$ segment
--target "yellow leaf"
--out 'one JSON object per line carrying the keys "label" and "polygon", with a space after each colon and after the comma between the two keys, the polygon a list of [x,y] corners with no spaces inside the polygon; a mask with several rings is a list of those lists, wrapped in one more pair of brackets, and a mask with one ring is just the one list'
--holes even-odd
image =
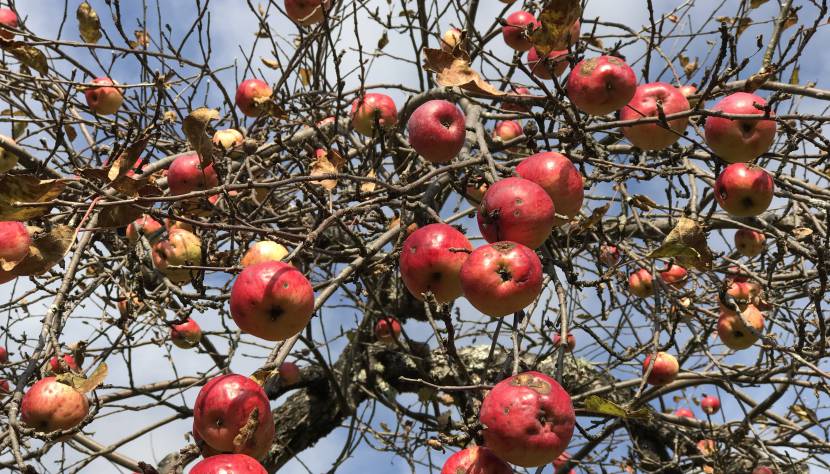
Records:
{"label": "yellow leaf", "polygon": [[278,367],[272,370],[261,368],[252,373],[249,377],[256,382],[259,386],[264,386],[269,379],[276,376],[278,373]]}
{"label": "yellow leaf", "polygon": [[33,228],[30,249],[29,255],[16,265],[12,272],[16,276],[37,276],[46,272],[63,259],[71,247],[75,239],[75,230],[71,227],[63,225],[57,225],[52,228],[50,232],[45,232],[37,228]]}
{"label": "yellow leaf", "polygon": [[[376,187],[376,183],[372,182],[364,182],[360,187],[361,192],[370,193],[374,191]],[[371,170],[366,176],[370,178],[375,178],[376,174],[374,170]]]}
{"label": "yellow leaf", "polygon": [[531,41],[539,53],[540,57],[547,56],[551,51],[567,49],[569,43],[575,41],[577,38],[569,38],[571,27],[581,16],[581,2],[573,0],[549,0],[547,4],[537,18],[541,24],[530,36]]}
{"label": "yellow leaf", "polygon": [[57,375],[56,378],[58,382],[71,386],[80,393],[88,393],[94,390],[102,384],[108,373],[108,368],[106,364],[102,362],[88,378],[81,375],[70,372]]}
{"label": "yellow leaf", "polygon": [[667,19],[673,22],[673,23],[677,23],[679,21],[679,17],[678,16],[674,14],[671,14],[667,16]]}
{"label": "yellow leaf", "polygon": [[43,180],[31,175],[6,174],[0,177],[0,220],[10,220],[27,221],[41,216],[49,212],[51,205],[46,205],[38,207],[17,207],[16,202],[35,203],[40,203],[52,200],[62,193],[66,185],[66,180]]}
{"label": "yellow leaf", "polygon": [[42,75],[47,75],[48,69],[47,59],[43,52],[36,48],[19,42],[12,42],[10,43],[3,43],[3,48],[11,54],[25,66],[36,70]]}
{"label": "yellow leaf", "polygon": [[800,67],[798,66],[794,66],[792,70],[791,75],[789,81],[790,84],[794,85],[798,85],[800,81],[799,82],[799,77]]}
{"label": "yellow leaf", "polygon": [[203,167],[208,166],[213,160],[213,146],[211,138],[207,135],[206,130],[209,123],[214,120],[219,119],[220,115],[218,110],[203,107],[195,110],[184,119],[182,127],[183,131],[189,142],[199,156]]}
{"label": "yellow leaf", "polygon": [[308,69],[304,68],[300,68],[299,73],[300,79],[303,85],[307,87],[310,84],[311,80],[310,73]]}
{"label": "yellow leaf", "polygon": [[274,70],[278,69],[280,65],[279,61],[272,59],[264,58],[264,56],[261,60],[263,64],[271,69],[275,69]]}
{"label": "yellow leaf", "polygon": [[76,12],[76,17],[79,23],[79,31],[82,39],[88,43],[97,43],[102,36],[99,16],[87,1],[80,4]]}
{"label": "yellow leaf", "polygon": [[585,401],[585,408],[588,412],[626,419],[651,419],[651,411],[646,407],[635,410],[631,410],[627,407],[620,406],[613,402],[592,394]]}
{"label": "yellow leaf", "polygon": [[681,265],[704,271],[711,268],[713,256],[708,246],[706,234],[698,222],[689,218],[681,217],[676,225],[664,240],[660,247],[649,254],[648,258],[676,258]]}

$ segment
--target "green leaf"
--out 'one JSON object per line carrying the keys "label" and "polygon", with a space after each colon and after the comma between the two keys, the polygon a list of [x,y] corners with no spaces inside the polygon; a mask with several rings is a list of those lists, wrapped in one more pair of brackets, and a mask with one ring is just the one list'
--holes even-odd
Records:
{"label": "green leaf", "polygon": [[592,413],[599,414],[626,419],[651,419],[651,411],[646,407],[635,410],[630,410],[629,408],[621,406],[611,401],[607,400],[595,395],[590,395],[585,401],[585,410]]}

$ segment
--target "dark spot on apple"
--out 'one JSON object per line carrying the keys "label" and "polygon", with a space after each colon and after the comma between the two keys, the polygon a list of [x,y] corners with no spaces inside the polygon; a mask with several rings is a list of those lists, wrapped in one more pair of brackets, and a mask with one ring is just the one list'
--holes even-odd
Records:
{"label": "dark spot on apple", "polygon": [[744,335],[742,331],[735,331],[734,336],[738,338],[742,338]]}
{"label": "dark spot on apple", "polygon": [[269,316],[271,320],[275,321],[281,317],[283,315],[284,311],[281,307],[277,306],[273,306],[269,312]]}
{"label": "dark spot on apple", "polygon": [[446,119],[440,121],[441,125],[448,129],[451,127],[453,121]]}
{"label": "dark spot on apple", "polygon": [[511,272],[505,266],[501,265],[500,265],[496,272],[498,273],[501,278],[503,282],[507,282],[511,280],[512,276]]}
{"label": "dark spot on apple", "polygon": [[516,198],[515,201],[515,205],[517,205],[518,206],[523,204],[523,200],[520,198]]}
{"label": "dark spot on apple", "polygon": [[726,191],[726,188],[721,186],[716,189],[716,191],[721,198],[722,200],[726,200],[728,195]]}
{"label": "dark spot on apple", "polygon": [[534,425],[530,425],[532,426],[528,426],[525,430],[526,435],[535,435],[539,433],[539,428]]}
{"label": "dark spot on apple", "polygon": [[437,281],[441,279],[442,275],[440,272],[433,272],[432,274],[431,272],[430,279],[433,281]]}
{"label": "dark spot on apple", "polygon": [[221,418],[217,418],[215,422],[215,424],[218,428],[219,427],[223,426],[224,423],[222,419]]}
{"label": "dark spot on apple", "polygon": [[513,213],[514,217],[519,217],[521,214],[522,213],[518,210],[514,210],[515,211]]}
{"label": "dark spot on apple", "polygon": [[749,134],[752,132],[753,128],[753,124],[752,124],[748,122],[741,122],[739,126],[743,134]]}
{"label": "dark spot on apple", "polygon": [[754,200],[749,196],[745,196],[741,201],[741,205],[746,208],[750,208],[754,206]]}
{"label": "dark spot on apple", "polygon": [[287,288],[286,289],[289,287],[289,283],[287,282],[283,282],[283,288]]}
{"label": "dark spot on apple", "polygon": [[508,415],[510,411],[510,407],[509,406],[505,406],[503,410],[504,414],[507,415]]}

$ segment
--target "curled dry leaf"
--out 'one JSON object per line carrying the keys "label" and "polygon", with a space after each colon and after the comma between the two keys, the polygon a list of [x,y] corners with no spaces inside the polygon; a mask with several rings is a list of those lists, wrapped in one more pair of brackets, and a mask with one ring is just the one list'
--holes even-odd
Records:
{"label": "curled dry leaf", "polygon": [[41,180],[35,176],[24,174],[6,174],[0,177],[0,220],[10,220],[27,221],[49,213],[51,205],[32,207],[20,207],[15,203],[41,203],[49,201],[59,196],[66,186],[66,180]]}
{"label": "curled dry leaf", "polygon": [[211,138],[207,134],[206,129],[211,121],[219,119],[220,115],[218,110],[204,107],[201,107],[191,112],[184,120],[182,126],[183,131],[189,142],[200,158],[202,166],[205,167],[212,163],[213,159],[213,144]]}
{"label": "curled dry leaf", "polygon": [[56,376],[56,380],[61,383],[71,386],[80,393],[88,393],[94,390],[102,384],[108,373],[108,367],[103,361],[88,378],[72,372],[63,373]]}
{"label": "curled dry leaf", "polygon": [[464,53],[456,50],[455,55],[439,49],[432,49],[428,48],[424,50],[425,56],[425,68],[436,74],[435,80],[439,85],[447,87],[457,87],[476,94],[493,97],[499,97],[507,94],[482,79],[478,72],[471,68],[469,57]]}
{"label": "curled dry leaf", "polygon": [[76,13],[76,17],[79,23],[79,32],[82,39],[88,43],[97,43],[102,36],[100,21],[98,14],[86,0],[78,6]]}
{"label": "curled dry leaf", "polygon": [[577,228],[575,229],[575,233],[579,233],[587,231],[591,229],[598,224],[599,224],[604,216],[610,208],[610,203],[607,203],[604,205],[594,209],[589,217],[583,219],[577,224]]}
{"label": "curled dry leaf", "polygon": [[32,239],[29,255],[20,262],[11,272],[16,276],[37,276],[46,272],[62,260],[68,252],[75,238],[75,231],[71,226],[59,225],[52,228],[50,232],[45,232],[38,228],[29,228]]}
{"label": "curled dry leaf", "polygon": [[711,269],[713,257],[707,243],[707,236],[702,227],[696,220],[682,217],[663,242],[660,247],[649,254],[648,258],[675,258],[680,265],[704,271]]}
{"label": "curled dry leaf", "polygon": [[44,53],[38,49],[21,42],[5,42],[0,44],[6,52],[7,51],[25,66],[37,71],[42,75],[47,75],[48,71],[48,66],[47,59]]}
{"label": "curled dry leaf", "polygon": [[[361,192],[370,193],[374,191],[376,187],[376,183],[368,181],[361,184],[360,188]],[[375,178],[376,174],[374,170],[370,170],[370,171],[367,175],[368,178]]]}
{"label": "curled dry leaf", "polygon": [[540,55],[546,55],[552,51],[567,49],[569,42],[568,36],[572,25],[582,16],[581,2],[572,0],[550,0],[538,16],[541,27],[536,29],[530,36],[531,41]]}
{"label": "curled dry leaf", "polygon": [[770,0],[750,0],[750,9],[755,9],[768,2]]}
{"label": "curled dry leaf", "polygon": [[130,145],[114,160],[112,165],[109,170],[108,175],[109,180],[115,180],[119,177],[124,175],[134,168],[132,167],[137,163],[149,140],[149,136],[145,135]]}
{"label": "curled dry leaf", "polygon": [[633,206],[645,212],[649,211],[653,208],[657,207],[657,203],[647,196],[638,194],[631,197],[628,201],[629,205]]}
{"label": "curled dry leaf", "polygon": [[[346,162],[340,154],[334,150],[327,151],[322,149],[318,149],[316,155],[316,159],[311,167],[310,176],[315,176],[339,173]],[[326,179],[318,181],[312,181],[312,183],[321,186],[330,191],[331,191],[337,186],[337,179]]]}
{"label": "curled dry leaf", "polygon": [[272,378],[277,376],[279,373],[278,367],[273,369],[261,368],[257,370],[252,374],[249,377],[259,385],[264,387],[267,381]]}
{"label": "curled dry leaf", "polygon": [[135,30],[134,33],[136,40],[134,41],[129,41],[128,43],[131,49],[143,49],[149,47],[149,36],[145,30]]}
{"label": "curled dry leaf", "polygon": [[585,410],[592,413],[601,414],[624,419],[642,419],[647,420],[651,418],[651,411],[647,408],[640,408],[632,411],[630,408],[621,406],[611,401],[595,395],[592,395],[585,399]]}
{"label": "curled dry leaf", "polygon": [[261,60],[263,64],[271,69],[275,70],[279,68],[280,64],[278,60],[266,58],[262,57]]}
{"label": "curled dry leaf", "polygon": [[803,240],[813,234],[813,230],[809,228],[803,227],[795,228],[792,233],[796,240]]}

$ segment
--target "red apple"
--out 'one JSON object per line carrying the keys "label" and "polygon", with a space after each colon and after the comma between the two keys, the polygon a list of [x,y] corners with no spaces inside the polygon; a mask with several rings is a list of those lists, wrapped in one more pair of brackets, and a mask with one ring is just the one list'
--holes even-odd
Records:
{"label": "red apple", "polygon": [[330,0],[285,0],[285,9],[288,17],[300,25],[307,26],[321,22],[325,16],[325,12],[330,6]]}
{"label": "red apple", "polygon": [[[556,213],[564,215],[572,219],[578,215],[582,207],[584,195],[583,187],[584,181],[582,176],[570,160],[565,156],[556,152],[543,152],[532,155],[521,162],[516,168],[517,174],[523,178],[532,181],[542,187],[547,193],[553,202]],[[554,222],[556,226],[564,225],[568,221],[557,217]]]}
{"label": "red apple", "polygon": [[267,474],[267,470],[255,459],[245,454],[217,454],[204,459],[192,467],[188,474]]}
{"label": "red apple", "polygon": [[654,293],[653,279],[651,273],[647,270],[641,268],[629,276],[629,291],[634,295],[642,298],[650,296]]}
{"label": "red apple", "polygon": [[715,441],[711,439],[704,439],[697,442],[696,446],[699,452],[704,456],[708,456],[716,452],[717,447]]}
{"label": "red apple", "polygon": [[451,53],[460,45],[462,37],[462,31],[456,28],[450,28],[444,32],[444,33],[441,37],[441,41],[440,47],[444,52]]}
{"label": "red apple", "polygon": [[[776,124],[774,120],[733,119],[722,117],[710,116],[706,118],[704,129],[706,142],[715,154],[722,159],[730,163],[749,162],[769,151],[775,139],[776,131]],[[762,107],[766,106],[766,101],[757,95],[744,92],[736,92],[722,99],[713,107],[713,111],[737,115],[756,115],[763,116],[766,112],[755,107],[755,103]],[[770,116],[775,117],[771,111]]]}
{"label": "red apple", "polygon": [[4,346],[0,346],[0,363],[4,364],[9,362],[9,355],[7,350]]}
{"label": "red apple", "polygon": [[540,24],[532,14],[525,11],[517,11],[509,15],[505,20],[506,25],[502,27],[502,32],[503,38],[506,44],[513,49],[520,52],[528,51],[533,45],[528,37],[527,33],[540,26]]}
{"label": "red apple", "polygon": [[[566,465],[570,459],[571,456],[566,452],[562,452],[553,462],[554,472],[553,474],[559,474],[559,469]],[[565,473],[568,474],[576,474],[575,469],[571,469]]]}
{"label": "red apple", "polygon": [[194,420],[191,433],[194,439],[194,443],[197,447],[201,455],[205,458],[215,456],[221,454],[226,454],[216,450],[203,441],[201,436],[196,429]]}
{"label": "red apple", "polygon": [[280,382],[282,386],[292,386],[300,382],[301,378],[300,368],[293,362],[283,362],[279,367],[279,374]]}
{"label": "red apple", "polygon": [[727,308],[721,307],[720,314],[717,325],[717,332],[723,343],[729,348],[733,350],[742,350],[751,347],[759,338],[764,328],[764,315],[752,304],[748,304],[744,310],[740,314]]}
{"label": "red apple", "polygon": [[621,254],[619,250],[616,246],[603,244],[600,248],[600,252],[599,259],[603,264],[609,267],[615,266],[619,262],[621,258]]}
{"label": "red apple", "polygon": [[0,393],[9,393],[10,391],[10,386],[8,381],[4,379],[0,379]]}
{"label": "red apple", "polygon": [[[4,148],[0,147],[0,174],[5,173],[11,170],[15,167],[18,162],[19,157],[17,155],[5,150]],[[16,144],[15,140],[9,137],[0,134],[0,141],[12,144]]]}
{"label": "red apple", "polygon": [[777,471],[771,467],[767,466],[759,466],[754,468],[751,474],[777,474]]}
{"label": "red apple", "polygon": [[215,132],[212,138],[212,142],[215,146],[220,147],[225,150],[230,150],[242,146],[245,137],[236,129],[225,129],[223,130],[219,130]]}
{"label": "red apple", "polygon": [[479,418],[484,427],[483,434],[485,445],[503,460],[524,467],[536,467],[551,463],[566,449],[571,439],[575,424],[575,414],[570,396],[553,378],[538,372],[525,372],[501,381],[485,396],[481,408]]}
{"label": "red apple", "polygon": [[684,86],[680,86],[678,89],[684,97],[686,97],[689,102],[691,107],[696,106],[700,99],[692,97],[697,93],[697,87],[694,85],[686,85]]}
{"label": "red apple", "polygon": [[477,221],[483,237],[490,243],[501,241],[512,241],[534,249],[542,245],[550,234],[556,221],[554,203],[543,187],[530,180],[516,177],[509,177],[501,180],[490,186],[483,198],[477,214]]}
{"label": "red apple", "polygon": [[734,239],[734,243],[738,252],[744,256],[749,257],[753,257],[759,255],[765,249],[765,235],[759,232],[749,229],[742,229],[737,230]]}
{"label": "red apple", "polygon": [[464,145],[466,135],[464,114],[452,103],[444,100],[431,100],[418,107],[409,118],[408,127],[409,141],[411,145],[423,158],[432,163],[438,164],[448,162],[458,154]]}
{"label": "red apple", "polygon": [[462,288],[459,273],[473,248],[470,242],[460,231],[447,224],[437,223],[427,225],[414,231],[403,243],[399,261],[401,276],[406,287],[415,298],[422,300],[424,293],[431,292],[439,303],[447,303],[462,295]]}
{"label": "red apple", "polygon": [[282,245],[276,242],[266,240],[253,243],[240,261],[241,267],[246,267],[260,263],[271,261],[280,261],[289,254],[288,250]]}
{"label": "red apple", "polygon": [[676,410],[673,414],[674,416],[686,418],[694,419],[696,418],[694,414],[690,409],[685,407],[681,407]]}
{"label": "red apple", "polygon": [[179,195],[212,188],[218,186],[218,177],[212,163],[203,168],[201,164],[201,160],[197,153],[193,152],[179,157],[175,159],[169,168],[167,177],[168,181],[168,187],[172,195]]}
{"label": "red apple", "polygon": [[[576,343],[575,338],[573,334],[569,332],[567,335],[567,343],[566,347],[567,347],[566,352],[572,352],[575,348]],[[561,335],[558,333],[553,333],[552,338],[553,346],[557,348],[561,345]]]}
{"label": "red apple", "polygon": [[[665,385],[674,381],[679,371],[679,365],[677,359],[672,355],[665,352],[657,352],[655,360],[652,369],[647,379],[647,383],[657,386]],[[646,358],[643,364],[643,374],[645,374],[651,362],[652,354],[649,354]]]}
{"label": "red apple", "polygon": [[[670,115],[687,111],[691,108],[688,101],[676,87],[662,82],[654,82],[638,86],[633,98],[620,112],[620,120],[636,120],[648,117],[658,117],[658,103],[662,108],[664,115]],[[659,123],[651,123],[625,127],[622,130],[626,138],[635,146],[644,150],[660,150],[668,147],[675,143],[683,135],[688,123],[688,116],[668,121],[669,130]]]}
{"label": "red apple", "polygon": [[2,29],[3,26],[15,29],[19,28],[18,18],[15,12],[7,8],[0,8],[0,38],[7,40],[13,40],[15,34],[8,30]]}
{"label": "red apple", "polygon": [[258,117],[267,111],[266,104],[272,96],[273,92],[272,88],[265,82],[259,79],[249,79],[244,81],[238,86],[235,97],[235,102],[238,109],[245,115],[249,117]]}
{"label": "red apple", "polygon": [[182,268],[169,268],[173,266],[199,266],[202,262],[202,251],[200,238],[188,231],[179,229],[174,229],[169,231],[168,239],[157,242],[153,247],[152,257],[155,267],[171,281],[175,283],[185,283],[190,281],[198,274],[197,270]]}
{"label": "red apple", "polygon": [[[508,142],[518,137],[523,136],[524,132],[520,123],[512,120],[508,120],[504,121],[498,122],[494,128],[492,135],[495,140],[503,143]],[[515,148],[509,148],[508,151],[515,151]]]}
{"label": "red apple", "polygon": [[387,95],[378,93],[368,93],[353,102],[351,110],[352,124],[354,130],[363,135],[371,138],[375,132],[375,122],[383,129],[393,129],[397,124],[397,108],[392,98]]}
{"label": "red apple", "polygon": [[[520,103],[516,102],[512,102],[508,100],[500,103],[500,108],[505,111],[509,111],[525,113],[529,113],[531,109],[530,106]],[[518,87],[513,90],[514,95],[523,96],[531,96],[530,91],[525,87]]]}
{"label": "red apple", "polygon": [[721,404],[719,398],[715,396],[706,396],[701,400],[700,405],[704,412],[710,415],[719,412]]}
{"label": "red apple", "polygon": [[170,338],[173,344],[180,348],[187,349],[195,347],[199,344],[202,336],[202,332],[200,327],[193,319],[189,318],[185,323],[170,326]]}
{"label": "red apple", "polygon": [[660,276],[664,283],[674,288],[679,289],[683,287],[688,281],[688,273],[685,268],[676,264],[672,264],[667,268],[661,271],[660,272]]}
{"label": "red apple", "polygon": [[378,342],[389,345],[394,345],[399,338],[402,330],[400,323],[396,318],[390,316],[386,316],[380,319],[379,319],[374,328],[375,336]]}
{"label": "red apple", "polygon": [[734,216],[741,217],[750,217],[759,215],[766,211],[772,201],[774,190],[774,183],[771,177],[763,168],[752,165],[747,165],[740,162],[726,167],[717,178],[714,191],[717,202],[725,211]]}
{"label": "red apple", "polygon": [[29,255],[31,242],[31,237],[26,227],[22,222],[14,221],[0,221],[0,270],[9,271]]}
{"label": "red apple", "polygon": [[309,322],[314,312],[314,294],[310,282],[300,271],[290,264],[276,261],[268,261],[247,267],[238,276],[232,287],[230,299],[230,309],[232,317],[242,331],[260,338],[271,341],[285,340],[299,333]]}
{"label": "red apple", "polygon": [[527,57],[527,66],[533,75],[545,80],[551,80],[554,76],[560,76],[564,73],[568,66],[567,57],[567,50],[557,50],[551,51],[541,62],[539,54],[535,48],[531,48],[528,52]]}
{"label": "red apple", "polygon": [[111,115],[116,113],[120,108],[123,102],[123,96],[121,91],[116,87],[111,87],[118,84],[108,78],[95,78],[91,83],[91,85],[85,86],[84,93],[89,109],[100,115]]}
{"label": "red apple", "polygon": [[542,267],[539,257],[529,248],[516,242],[502,241],[480,247],[471,253],[468,259],[461,268],[460,276],[464,295],[476,309],[492,317],[502,317],[522,310],[534,301],[542,290]]}
{"label": "red apple", "polygon": [[74,428],[82,422],[89,412],[89,405],[86,396],[68,385],[58,382],[55,377],[46,377],[35,383],[25,394],[21,403],[21,420],[25,425],[38,431],[47,433]]}
{"label": "red apple", "polygon": [[635,73],[622,59],[611,56],[601,56],[583,60],[576,65],[569,77],[567,83],[567,94],[571,102],[580,110],[590,115],[602,116],[620,109],[630,102],[637,89],[637,79]]}
{"label": "red apple", "polygon": [[79,371],[79,367],[75,359],[71,354],[65,354],[60,358],[64,361],[61,363],[57,356],[51,357],[49,361],[49,366],[51,373],[56,374],[61,374],[70,371],[76,372]]}
{"label": "red apple", "polygon": [[512,468],[487,448],[482,446],[472,446],[455,453],[451,456],[447,460],[443,466],[440,474],[513,474]]}
{"label": "red apple", "polygon": [[163,228],[162,224],[149,215],[142,215],[126,227],[126,236],[130,242],[136,242],[139,238],[139,236],[146,236],[151,244],[152,243],[156,242],[161,235],[162,228]]}

